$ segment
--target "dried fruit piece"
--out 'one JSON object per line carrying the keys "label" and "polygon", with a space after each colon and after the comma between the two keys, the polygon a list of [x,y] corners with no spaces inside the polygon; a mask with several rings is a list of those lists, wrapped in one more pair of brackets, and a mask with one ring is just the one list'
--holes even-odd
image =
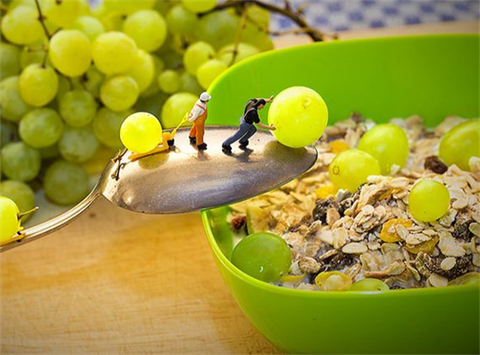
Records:
{"label": "dried fruit piece", "polygon": [[315,279],[315,283],[319,288],[320,290],[325,291],[344,291],[348,289],[352,284],[352,278],[343,273],[336,271],[332,271],[330,272],[323,272],[317,275]]}
{"label": "dried fruit piece", "polygon": [[323,225],[327,224],[326,218],[327,220],[327,211],[329,208],[333,208],[337,210],[341,216],[342,212],[340,206],[335,200],[333,197],[329,197],[329,198],[317,200],[316,202],[316,206],[313,211],[313,219],[316,220],[321,221]]}
{"label": "dried fruit piece", "polygon": [[439,240],[438,236],[433,236],[431,240],[415,245],[411,245],[407,244],[405,247],[407,251],[413,254],[417,254],[421,252],[428,253],[426,254],[431,254],[434,250],[436,245],[437,245]]}
{"label": "dried fruit piece", "polygon": [[324,184],[326,185],[321,185],[315,192],[317,197],[320,199],[326,199],[335,195],[338,191],[338,187],[332,184]]}
{"label": "dried fruit piece", "polygon": [[403,218],[397,218],[387,221],[383,226],[379,238],[388,243],[398,242],[403,240],[398,233],[396,226],[402,226],[406,228],[411,227],[413,223],[411,220]]}
{"label": "dried fruit piece", "polygon": [[339,153],[347,150],[351,148],[350,147],[344,140],[337,140],[329,142],[329,145],[332,153],[337,154]]}
{"label": "dried fruit piece", "polygon": [[425,169],[430,170],[437,174],[443,174],[448,170],[448,166],[444,163],[436,156],[430,156],[425,159],[424,166]]}

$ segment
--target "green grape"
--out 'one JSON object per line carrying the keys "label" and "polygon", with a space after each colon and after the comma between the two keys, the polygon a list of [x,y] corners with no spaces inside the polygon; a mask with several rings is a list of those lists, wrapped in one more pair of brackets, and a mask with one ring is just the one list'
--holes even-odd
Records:
{"label": "green grape", "polygon": [[90,6],[89,0],[79,0],[80,4],[80,7],[79,16],[83,16],[92,15],[92,12]]}
{"label": "green grape", "polygon": [[132,68],[128,73],[137,83],[139,88],[140,93],[144,92],[150,85],[154,79],[155,70],[155,66],[153,58],[150,54],[141,49],[137,51],[137,56],[134,64]]}
{"label": "green grape", "polygon": [[292,259],[291,250],[285,241],[280,237],[271,233],[260,232],[248,235],[239,242],[233,250],[231,258],[232,263],[242,271],[255,278],[267,282],[277,282],[282,276],[287,274],[291,265]]}
{"label": "green grape", "polygon": [[147,89],[146,89],[139,95],[142,97],[149,97],[159,92],[159,87],[157,82],[158,81],[154,79],[158,77],[164,69],[165,65],[161,59],[154,55],[151,55],[153,62],[154,66],[154,70],[153,79]]}
{"label": "green grape", "polygon": [[[237,54],[234,63],[237,63],[242,60],[257,54],[261,52],[257,48],[249,44],[243,43],[239,43],[237,49]],[[234,43],[224,47],[218,52],[218,58],[228,65],[231,65],[233,57],[233,52],[235,47]]]}
{"label": "green grape", "polygon": [[1,52],[0,61],[0,80],[13,76],[17,76],[20,72],[20,49],[16,46],[7,43],[1,42],[0,45],[0,54]]}
{"label": "green grape", "polygon": [[71,25],[79,15],[81,9],[81,5],[79,0],[70,0],[66,1],[50,0],[43,0],[41,5],[42,11],[50,22],[60,27],[67,27]]}
{"label": "green grape", "polygon": [[105,77],[95,66],[91,66],[84,75],[78,78],[73,79],[75,89],[86,90],[95,97],[99,96],[101,86],[103,83]]}
{"label": "green grape", "polygon": [[184,54],[183,60],[186,71],[193,75],[196,75],[198,68],[204,63],[215,56],[215,51],[213,47],[209,44],[205,42],[200,41],[194,43],[188,47]]}
{"label": "green grape", "polygon": [[181,5],[176,5],[169,10],[166,16],[167,26],[172,34],[184,35],[193,35],[195,31],[199,24],[199,20],[197,16],[193,13]]}
{"label": "green grape", "polygon": [[448,189],[440,182],[430,179],[420,179],[415,184],[410,192],[409,201],[409,211],[413,218],[422,222],[432,222],[437,220],[447,213],[450,205],[450,195]]}
{"label": "green grape", "polygon": [[44,188],[46,196],[55,203],[61,205],[71,205],[79,202],[89,193],[89,177],[84,168],[75,164],[65,161],[60,160],[51,165],[46,172],[44,182]]}
{"label": "green grape", "polygon": [[133,111],[114,112],[106,108],[101,108],[97,113],[93,121],[93,128],[95,135],[100,142],[109,147],[114,148],[118,148],[122,147],[122,143],[120,139],[120,128],[123,122]]}
{"label": "green grape", "polygon": [[2,80],[0,83],[0,98],[1,114],[3,119],[9,120],[15,122],[20,121],[21,117],[28,112],[31,108],[22,98],[19,91],[19,77],[15,76]]}
{"label": "green grape", "polygon": [[88,160],[94,156],[99,146],[99,143],[95,136],[91,127],[89,126],[77,128],[66,126],[63,134],[58,144],[60,153],[65,160],[75,163],[81,163]]}
{"label": "green grape", "polygon": [[204,63],[198,68],[197,73],[197,77],[198,81],[203,88],[207,89],[214,80],[229,67],[221,60],[215,59],[211,59]]}
{"label": "green grape", "polygon": [[19,6],[8,11],[6,15],[2,18],[1,25],[1,29],[2,33],[7,40],[15,44],[24,45],[32,44],[40,40],[45,35],[38,19],[38,13],[37,9],[29,6]]}
{"label": "green grape", "polygon": [[110,109],[117,112],[126,110],[132,107],[137,100],[139,93],[138,83],[131,77],[124,75],[119,75],[117,76],[111,77],[106,80],[101,87],[100,92],[100,98],[104,105]]}
{"label": "green grape", "polygon": [[328,109],[322,97],[315,91],[306,87],[291,87],[284,90],[277,95],[271,105],[268,112],[268,123],[277,128],[273,133],[277,140],[284,145],[289,147],[296,148],[303,147],[313,143],[319,139],[324,131],[328,121]]}
{"label": "green grape", "polygon": [[[47,55],[45,51],[42,49],[38,50],[34,49],[35,50],[30,50],[26,47],[24,47],[20,54],[20,65],[21,69],[24,69],[31,64],[42,64],[46,55]],[[46,64],[52,66],[50,59],[47,56],[47,59]],[[41,46],[43,45],[38,45]]]}
{"label": "green grape", "polygon": [[[35,196],[33,191],[30,186],[25,183],[20,181],[11,180],[8,180],[0,182],[0,195],[8,198],[12,200],[17,206],[20,212],[24,213],[31,210],[35,207]],[[25,214],[21,219],[22,222],[26,222],[31,216],[31,214]]]}
{"label": "green grape", "polygon": [[199,84],[196,78],[185,71],[183,71],[180,76],[180,87],[179,91],[193,93],[191,94],[199,95],[203,90],[203,89]]}
{"label": "green grape", "polygon": [[0,145],[2,147],[11,142],[18,140],[18,137],[17,126],[9,122],[5,121],[1,121],[0,124],[0,132],[1,136]]}
{"label": "green grape", "polygon": [[329,167],[329,171],[330,181],[338,187],[349,191],[353,193],[357,190],[360,185],[367,182],[368,176],[375,175],[380,175],[381,172],[379,164],[377,160],[369,154],[363,151],[352,149],[341,152],[335,157]]}
{"label": "green grape", "polygon": [[[9,1],[8,10],[10,11],[19,6],[26,6],[31,7],[36,9],[36,7],[35,0],[11,0],[13,1]],[[2,2],[4,2],[3,0]]]}
{"label": "green grape", "polygon": [[55,158],[59,157],[60,153],[57,143],[48,147],[39,149],[40,154],[42,159],[46,160]]}
{"label": "green grape", "polygon": [[154,149],[161,142],[162,132],[162,127],[158,119],[152,114],[144,112],[137,112],[127,117],[121,125],[120,134],[121,141],[126,148],[136,153],[145,153]]}
{"label": "green grape", "polygon": [[366,278],[356,282],[351,286],[350,285],[349,291],[368,291],[372,292],[385,291],[391,290],[387,284],[380,280],[372,278]]}
{"label": "green grape", "polygon": [[140,111],[150,113],[157,117],[160,117],[162,108],[164,104],[168,98],[168,95],[160,91],[148,97],[141,97],[136,103],[134,107],[136,112]]}
{"label": "green grape", "polygon": [[94,41],[99,35],[105,33],[105,29],[101,21],[96,18],[92,16],[82,16],[77,18],[74,24],[73,23],[73,28],[78,30],[85,34],[89,39],[90,41]]}
{"label": "green grape", "polygon": [[[221,11],[219,12],[215,12],[202,17],[196,33],[198,38],[200,38],[204,41],[209,43],[217,50],[233,42],[239,25],[239,18],[229,11]],[[241,42],[249,42],[243,40]]]}
{"label": "green grape", "polygon": [[19,133],[22,140],[29,145],[35,148],[42,148],[50,146],[58,142],[63,132],[64,125],[58,113],[54,110],[50,108],[41,108],[39,109],[34,109],[25,115],[20,122],[19,127]]}
{"label": "green grape", "polygon": [[269,11],[258,6],[252,6],[248,8],[248,11],[247,16],[249,20],[257,26],[265,30],[269,30],[270,20],[270,13]]}
{"label": "green grape", "polygon": [[56,98],[56,102],[57,101],[61,100],[62,97],[72,89],[72,85],[70,80],[66,77],[62,75],[58,76],[59,82]]}
{"label": "green grape", "polygon": [[157,11],[163,15],[166,15],[171,7],[173,2],[169,1],[156,1],[154,8]]}
{"label": "green grape", "polygon": [[2,171],[5,176],[12,180],[25,181],[31,181],[39,174],[41,166],[41,158],[40,153],[36,149],[29,146],[22,142],[14,142],[6,145],[2,148],[1,153]]}
{"label": "green grape", "polygon": [[135,61],[137,53],[137,47],[134,41],[124,33],[118,32],[110,32],[99,35],[92,44],[92,54],[95,65],[103,74],[110,75],[128,72],[131,68]]}
{"label": "green grape", "polygon": [[178,91],[181,85],[180,76],[177,71],[168,69],[162,72],[158,77],[158,85],[163,92],[170,94],[172,94]]}
{"label": "green grape", "polygon": [[102,22],[102,24],[107,32],[112,31],[121,31],[124,19],[125,19],[125,15],[115,10],[110,10],[105,6],[104,2],[103,2],[93,9],[93,15]]}
{"label": "green grape", "polygon": [[56,96],[58,89],[58,77],[54,69],[48,66],[44,66],[37,64],[32,64],[24,69],[19,78],[18,84],[21,97],[28,104],[35,107],[41,107],[51,102]]}
{"label": "green grape", "polygon": [[240,39],[240,41],[251,45],[257,48],[261,51],[267,51],[273,49],[273,43],[270,37],[266,32],[261,30],[255,25],[249,22],[248,21]]}
{"label": "green grape", "polygon": [[164,127],[168,128],[172,128],[177,126],[187,113],[192,109],[195,104],[197,100],[197,96],[190,93],[184,92],[180,92],[174,94],[167,99],[163,106],[161,116],[161,121]]}
{"label": "green grape", "polygon": [[187,47],[188,42],[185,36],[174,34],[170,36],[170,40],[168,44],[168,49],[183,55]]}
{"label": "green grape", "polygon": [[216,6],[217,2],[217,0],[182,0],[182,5],[188,10],[195,13],[200,13],[208,11],[212,9]]}
{"label": "green grape", "polygon": [[19,210],[15,202],[10,199],[6,197],[0,196],[0,218],[2,223],[0,223],[0,246],[11,242],[15,240],[15,235],[20,229],[20,221],[18,217]]}
{"label": "green grape", "polygon": [[441,138],[439,149],[439,155],[442,160],[449,165],[456,164],[461,170],[470,171],[469,161],[471,157],[480,157],[480,120],[473,120],[471,121],[465,122],[454,127]]}
{"label": "green grape", "polygon": [[164,43],[167,33],[167,26],[165,21],[159,13],[153,10],[139,10],[128,16],[123,25],[123,31],[134,40],[139,48],[149,52],[157,50]]}
{"label": "green grape", "polygon": [[85,34],[78,30],[61,30],[53,36],[50,42],[49,56],[55,68],[65,75],[72,77],[76,77],[85,73],[91,65],[92,53],[90,41]]}
{"label": "green grape", "polygon": [[111,11],[115,11],[119,12],[123,14],[130,14],[139,10],[151,9],[155,6],[156,0],[144,0],[140,1],[136,0],[104,0],[104,4],[107,10]]}
{"label": "green grape", "polygon": [[59,112],[67,124],[73,127],[80,127],[88,125],[93,119],[96,113],[97,108],[97,104],[93,96],[88,92],[84,90],[74,90],[67,93],[60,99],[59,106]]}
{"label": "green grape", "polygon": [[358,149],[368,153],[378,160],[383,175],[390,175],[392,166],[395,165],[402,167],[406,166],[409,152],[409,142],[406,134],[402,128],[393,124],[387,124],[380,124],[375,126],[364,134],[360,140],[358,147]]}

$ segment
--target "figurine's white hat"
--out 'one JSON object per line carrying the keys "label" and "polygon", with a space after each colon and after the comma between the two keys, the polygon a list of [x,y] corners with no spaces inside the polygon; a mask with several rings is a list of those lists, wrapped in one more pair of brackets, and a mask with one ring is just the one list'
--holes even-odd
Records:
{"label": "figurine's white hat", "polygon": [[211,95],[206,92],[202,92],[204,93],[201,93],[200,98],[201,101],[209,101],[211,99]]}

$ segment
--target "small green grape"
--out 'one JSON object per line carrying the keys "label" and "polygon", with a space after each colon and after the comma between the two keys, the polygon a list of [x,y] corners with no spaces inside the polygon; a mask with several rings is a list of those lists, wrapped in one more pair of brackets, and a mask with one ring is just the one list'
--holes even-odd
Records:
{"label": "small green grape", "polygon": [[19,134],[23,141],[34,148],[44,148],[52,145],[59,141],[60,137],[62,136],[64,125],[59,115],[55,110],[48,108],[42,108],[38,109],[34,109],[24,116],[19,125]]}
{"label": "small green grape", "polygon": [[471,121],[465,122],[454,127],[444,135],[440,142],[439,151],[439,155],[442,160],[449,165],[456,164],[461,170],[470,171],[469,161],[471,157],[480,157],[480,120],[473,120]]}
{"label": "small green grape", "polygon": [[81,76],[82,77],[72,79],[74,83],[74,88],[77,89],[86,90],[95,97],[99,96],[101,86],[106,76],[100,72],[95,66],[91,66],[86,73]]}
{"label": "small green grape", "polygon": [[198,81],[203,88],[207,89],[214,80],[222,73],[226,70],[228,66],[223,61],[216,59],[211,59],[204,63],[198,68],[197,73],[197,77]]}
{"label": "small green grape", "polygon": [[[155,0],[144,0],[140,1],[136,0],[105,0],[104,3],[105,6],[108,11],[112,11],[127,15],[135,12],[139,10],[152,9],[155,5],[157,1]],[[163,2],[162,0],[158,2]]]}
{"label": "small green grape", "polygon": [[360,140],[358,147],[358,149],[368,153],[378,160],[383,175],[390,175],[392,166],[397,165],[401,167],[405,166],[408,158],[409,150],[409,145],[407,135],[401,127],[391,124],[380,124],[375,126],[364,134]]}
{"label": "small green grape", "polygon": [[354,149],[350,149],[342,152],[335,157],[329,167],[329,176],[333,184],[340,188],[347,190],[353,193],[357,190],[360,185],[368,181],[368,176],[375,175],[380,175],[381,171],[378,161],[368,153]]}
{"label": "small green grape", "polygon": [[20,222],[18,216],[19,210],[15,202],[10,199],[6,197],[0,196],[0,219],[2,223],[0,223],[0,246],[11,242],[16,238],[13,238],[20,229]]}
{"label": "small green grape", "polygon": [[3,16],[1,23],[1,31],[3,36],[9,41],[15,44],[22,45],[27,45],[32,44],[40,40],[45,35],[38,19],[38,12],[36,8],[22,5],[9,10],[5,16]]}
{"label": "small green grape", "polygon": [[78,30],[61,30],[54,35],[50,41],[49,48],[49,56],[55,68],[63,74],[70,77],[77,77],[85,73],[90,68],[92,57],[92,49],[89,38],[85,34]]}
{"label": "small green grape", "polygon": [[[0,195],[8,198],[15,202],[20,212],[24,213],[31,210],[35,207],[35,196],[33,191],[30,186],[21,181],[9,180],[5,180],[0,183]],[[21,221],[25,222],[31,217],[31,213],[22,216]]]}
{"label": "small green grape", "polygon": [[[29,51],[27,47],[24,47],[20,54],[20,66],[22,70],[31,64],[42,64],[47,53],[43,50],[30,50]],[[50,66],[52,66],[51,60],[48,56],[47,59],[46,64]],[[42,43],[37,46],[41,47],[45,46]]]}
{"label": "small green grape", "polygon": [[410,193],[409,200],[409,211],[413,218],[422,222],[432,222],[440,218],[447,213],[450,205],[450,197],[448,189],[440,182],[430,179],[422,179],[416,182]]}
{"label": "small green grape", "polygon": [[13,122],[17,122],[32,108],[22,98],[20,94],[19,85],[19,77],[13,76],[0,81],[0,100],[1,112],[2,118]]}
{"label": "small green grape", "polygon": [[2,80],[9,77],[18,75],[20,72],[20,57],[21,53],[18,47],[8,43],[0,42],[0,54],[1,52],[0,61],[0,80]]}
{"label": "small green grape", "polygon": [[77,128],[66,126],[63,134],[59,142],[59,149],[62,156],[65,160],[75,163],[81,163],[87,161],[94,156],[99,147],[99,143],[94,134],[91,126],[86,126]]}
{"label": "small green grape", "polygon": [[291,87],[284,90],[277,95],[270,106],[268,113],[268,122],[277,129],[273,132],[276,139],[285,146],[296,148],[304,147],[313,143],[320,138],[324,131],[328,121],[328,109],[322,97],[315,91],[306,87]]}
{"label": "small green grape", "polygon": [[24,69],[19,78],[19,83],[18,81],[20,95],[25,102],[30,105],[36,107],[41,107],[51,102],[55,97],[58,90],[58,77],[53,68],[36,64],[32,64]]}
{"label": "small green grape", "polygon": [[139,88],[139,92],[141,93],[148,89],[154,79],[155,69],[154,59],[150,54],[143,50],[138,50],[136,59],[134,64],[132,68],[127,74],[134,79],[137,83]]}
{"label": "small green grape", "polygon": [[139,95],[139,90],[137,82],[132,77],[124,75],[119,75],[108,78],[102,85],[100,91],[100,98],[104,105],[110,109],[117,112],[126,110],[132,107],[135,102],[136,102]]}
{"label": "small green grape", "polygon": [[89,184],[89,177],[84,168],[70,162],[60,160],[50,166],[45,173],[44,186],[45,193],[48,198],[55,203],[61,205],[71,205],[80,202],[88,193],[90,189]]}
{"label": "small green grape", "polygon": [[12,180],[25,181],[31,181],[39,174],[41,165],[41,157],[39,151],[21,142],[14,142],[6,145],[2,148],[1,153],[2,171],[5,176]]}
{"label": "small green grape", "polygon": [[120,139],[120,130],[121,126],[124,121],[132,112],[130,111],[116,112],[112,111],[107,108],[103,107],[97,113],[93,121],[93,129],[96,136],[99,141],[109,147],[117,149],[122,147],[122,143]]}
{"label": "small green grape", "polygon": [[184,54],[183,61],[186,69],[191,75],[196,75],[198,68],[204,63],[215,56],[215,49],[209,44],[205,42],[200,41],[192,44],[187,48]]}
{"label": "small green grape", "polygon": [[70,0],[66,1],[50,0],[42,0],[41,6],[45,15],[49,21],[56,25],[60,27],[67,27],[73,24],[76,18],[80,15],[81,5],[80,0]]}
{"label": "small green grape", "polygon": [[179,92],[174,94],[168,98],[162,108],[161,121],[164,127],[171,128],[176,127],[188,112],[192,109],[196,102],[198,98],[194,95],[190,93],[183,92]]}
{"label": "small green grape", "polygon": [[165,65],[163,61],[155,55],[151,55],[152,61],[153,59],[154,69],[153,79],[151,82],[148,88],[143,91],[140,95],[142,97],[149,97],[159,92],[159,87],[156,79],[158,78],[158,77],[164,69]]}
{"label": "small green grape", "polygon": [[137,53],[137,47],[134,40],[125,34],[120,32],[112,31],[99,35],[94,41],[92,45],[92,55],[95,66],[104,74],[109,75],[124,73],[128,72],[132,67],[135,61]]}
{"label": "small green grape", "polygon": [[181,85],[180,76],[177,71],[168,69],[162,72],[158,77],[158,84],[161,90],[166,93],[171,94],[172,94],[178,91]]}
{"label": "small green grape", "polygon": [[356,282],[351,286],[350,285],[349,291],[386,291],[390,290],[389,286],[387,284],[380,280],[372,278],[366,278]]}
{"label": "small green grape", "polygon": [[[261,52],[257,48],[249,44],[245,43],[239,43],[237,49],[237,54],[235,58],[234,64],[239,62],[249,57],[256,55]],[[231,65],[233,57],[233,52],[235,48],[235,44],[231,44],[222,48],[218,53],[218,58],[228,65]]]}
{"label": "small green grape", "polygon": [[166,16],[167,25],[170,32],[174,34],[182,35],[186,36],[194,34],[196,28],[198,27],[199,21],[198,17],[192,12],[188,10],[182,5],[178,5],[171,7]]}
{"label": "small green grape", "polygon": [[[218,11],[202,16],[198,28],[196,28],[196,32],[197,38],[199,38],[203,41],[208,43],[217,50],[233,42],[239,25],[239,17],[229,11]],[[247,41],[241,40],[242,43]]]}
{"label": "small green grape", "polygon": [[200,94],[203,90],[203,89],[198,82],[196,78],[185,71],[183,71],[180,76],[180,87],[179,91],[191,93],[195,95],[200,95]]}
{"label": "small green grape", "polygon": [[125,33],[134,40],[139,48],[149,52],[157,50],[164,43],[167,33],[167,26],[163,17],[157,12],[153,10],[139,10],[128,16],[123,25],[123,32]]}
{"label": "small green grape", "polygon": [[120,135],[121,140],[126,148],[136,153],[145,153],[150,151],[157,147],[161,140],[162,134],[162,126],[155,116],[146,112],[138,112],[127,117],[121,126]]}
{"label": "small green grape", "polygon": [[188,10],[195,13],[200,13],[208,11],[212,9],[216,6],[217,2],[217,0],[182,0],[182,5]]}
{"label": "small green grape", "polygon": [[97,108],[97,104],[93,96],[88,91],[82,90],[74,90],[68,92],[60,99],[59,106],[60,114],[67,124],[73,127],[80,127],[88,125],[92,121],[95,116]]}
{"label": "small green grape", "polygon": [[242,271],[255,278],[267,282],[277,282],[283,275],[287,274],[292,262],[292,257],[290,249],[285,241],[280,237],[271,233],[260,232],[251,234],[240,241],[233,250],[231,259],[232,263]]}
{"label": "small green grape", "polygon": [[80,31],[86,35],[89,39],[91,41],[95,40],[99,35],[105,33],[105,29],[101,21],[96,18],[92,16],[82,16],[77,18],[73,26],[76,29]]}
{"label": "small green grape", "polygon": [[11,142],[17,141],[18,139],[19,133],[18,135],[17,125],[7,121],[0,121],[0,135],[1,133],[0,146],[2,147]]}

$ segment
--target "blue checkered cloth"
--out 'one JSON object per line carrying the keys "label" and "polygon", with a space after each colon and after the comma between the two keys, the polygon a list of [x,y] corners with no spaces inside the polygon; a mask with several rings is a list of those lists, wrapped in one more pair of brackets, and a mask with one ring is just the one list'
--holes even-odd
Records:
{"label": "blue checkered cloth", "polygon": [[[330,33],[358,29],[402,26],[406,25],[452,21],[463,21],[480,19],[480,0],[475,0],[290,0],[294,8],[306,4],[304,15],[311,26],[320,28],[324,32]],[[297,28],[291,20],[279,15],[272,15],[272,21],[271,30],[276,31],[283,31]],[[283,0],[270,0],[270,2],[283,6]]]}

